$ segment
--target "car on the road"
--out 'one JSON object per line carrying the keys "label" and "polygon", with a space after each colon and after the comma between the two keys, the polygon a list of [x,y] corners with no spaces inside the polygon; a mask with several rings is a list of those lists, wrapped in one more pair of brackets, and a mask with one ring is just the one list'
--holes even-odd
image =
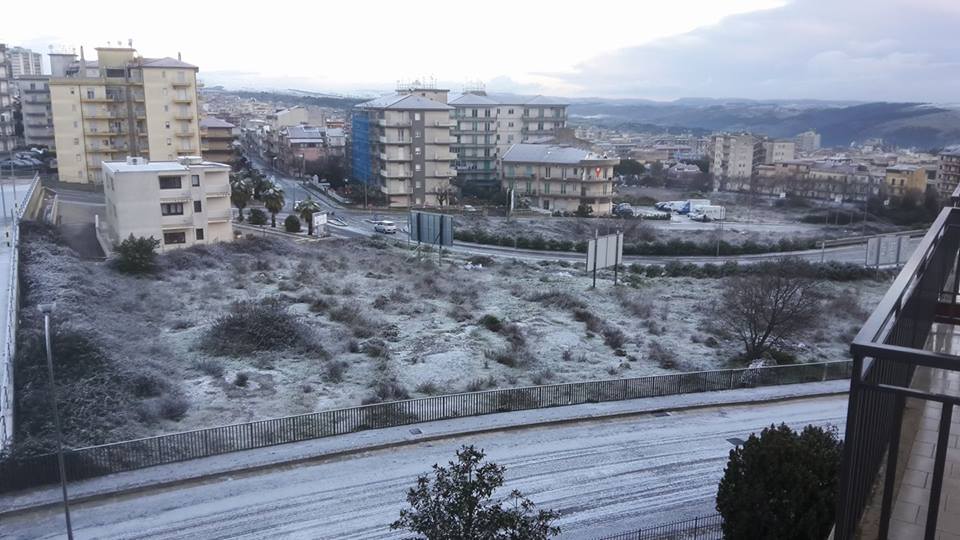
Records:
{"label": "car on the road", "polygon": [[397,233],[397,228],[394,222],[390,221],[379,221],[374,224],[374,228],[375,232],[386,234],[393,234]]}
{"label": "car on the road", "polygon": [[466,213],[474,213],[479,211],[473,206],[471,205],[463,205],[463,211]]}

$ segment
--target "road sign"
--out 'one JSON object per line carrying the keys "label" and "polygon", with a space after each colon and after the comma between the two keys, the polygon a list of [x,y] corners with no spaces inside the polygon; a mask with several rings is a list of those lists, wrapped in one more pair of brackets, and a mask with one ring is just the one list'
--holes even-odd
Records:
{"label": "road sign", "polygon": [[597,270],[613,266],[615,271],[614,278],[614,282],[616,285],[618,267],[622,263],[623,235],[622,231],[615,234],[598,237],[588,242],[587,261],[587,269],[593,271],[593,286],[596,287],[596,276]]}
{"label": "road sign", "polygon": [[317,212],[312,215],[313,227],[316,236],[321,237],[325,236],[325,228],[328,221],[328,212]]}
{"label": "road sign", "polygon": [[409,216],[408,227],[410,240],[415,242],[443,246],[448,246],[453,244],[453,221],[452,216],[440,214],[412,211]]}

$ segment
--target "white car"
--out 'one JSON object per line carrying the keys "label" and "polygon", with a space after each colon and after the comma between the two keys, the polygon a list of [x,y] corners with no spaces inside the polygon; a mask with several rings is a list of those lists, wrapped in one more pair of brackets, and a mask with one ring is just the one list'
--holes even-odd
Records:
{"label": "white car", "polygon": [[380,233],[387,234],[393,234],[397,233],[397,228],[395,224],[391,221],[380,221],[375,223],[374,228],[375,231]]}

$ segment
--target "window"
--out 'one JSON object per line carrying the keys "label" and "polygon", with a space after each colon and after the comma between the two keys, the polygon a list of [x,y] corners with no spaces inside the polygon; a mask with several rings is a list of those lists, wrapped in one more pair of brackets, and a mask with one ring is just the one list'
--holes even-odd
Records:
{"label": "window", "polygon": [[551,167],[547,166],[545,169],[545,175],[547,178],[551,177]]}
{"label": "window", "polygon": [[122,69],[110,68],[106,68],[106,76],[112,78],[123,78],[126,72]]}
{"label": "window", "polygon": [[171,125],[170,127],[170,122],[168,121],[165,122],[165,127],[166,129],[170,129]]}
{"label": "window", "polygon": [[204,229],[200,228],[196,229],[195,230],[196,240],[204,240]]}
{"label": "window", "polygon": [[164,233],[164,244],[170,245],[171,244],[182,244],[186,243],[186,236],[185,232],[170,232],[168,233]]}
{"label": "window", "polygon": [[177,189],[182,188],[181,177],[177,176],[160,176],[159,179],[159,183],[160,189]]}
{"label": "window", "polygon": [[73,122],[73,127],[76,128],[78,128],[78,122],[76,121]]}
{"label": "window", "polygon": [[514,122],[508,122],[508,126],[509,128],[513,128],[514,126]]}
{"label": "window", "polygon": [[513,113],[514,115],[514,109],[510,108],[512,109],[508,109],[508,114],[512,115]]}
{"label": "window", "polygon": [[550,193],[550,188],[551,184],[548,182],[546,183],[544,183],[543,190],[543,191],[545,195],[549,195]]}
{"label": "window", "polygon": [[420,156],[421,152],[421,147],[415,147],[414,150],[414,152],[416,156]]}
{"label": "window", "polygon": [[79,138],[74,138],[73,141],[74,145],[79,145]]}
{"label": "window", "polygon": [[417,130],[415,131],[414,132],[414,138],[421,138],[422,136],[422,135],[421,131]]}
{"label": "window", "polygon": [[161,212],[163,216],[179,215],[183,215],[183,203],[161,203]]}
{"label": "window", "polygon": [[420,114],[419,112],[415,112],[414,115],[414,120],[416,121],[420,121]]}
{"label": "window", "polygon": [[95,98],[95,94],[94,90],[90,89],[88,89],[86,93],[87,97],[87,99],[93,99]]}
{"label": "window", "polygon": [[75,88],[70,88],[70,93],[71,95],[75,95]]}
{"label": "window", "polygon": [[415,170],[419,172],[421,169],[421,165],[419,164],[415,164]]}
{"label": "window", "polygon": [[172,140],[171,138],[167,138],[166,141],[167,146],[171,146],[172,144]]}
{"label": "window", "polygon": [[199,187],[200,185],[200,176],[198,175],[191,175],[191,182],[193,187]]}
{"label": "window", "polygon": [[164,105],[163,108],[164,112],[169,112],[169,107],[168,105]]}
{"label": "window", "polygon": [[195,201],[193,202],[194,212],[198,213],[202,212],[202,205],[201,201]]}

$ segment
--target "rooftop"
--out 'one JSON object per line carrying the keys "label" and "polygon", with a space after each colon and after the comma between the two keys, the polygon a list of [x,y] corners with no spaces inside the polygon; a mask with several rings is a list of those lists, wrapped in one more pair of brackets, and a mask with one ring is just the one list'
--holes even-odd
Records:
{"label": "rooftop", "polygon": [[484,95],[472,93],[465,93],[450,100],[450,104],[463,106],[480,105],[509,105],[522,106],[526,105],[547,106],[566,106],[570,103],[558,98],[554,98],[540,95],[532,96],[506,95],[508,94],[492,95]]}
{"label": "rooftop", "polygon": [[201,119],[199,123],[200,128],[232,128],[236,127],[231,123],[216,117],[212,117],[208,116]]}
{"label": "rooftop", "polygon": [[453,108],[446,104],[416,95],[404,94],[406,95],[389,95],[356,105],[357,108],[370,109],[413,110],[449,110]]}
{"label": "rooftop", "polygon": [[202,160],[200,156],[184,156],[183,161],[190,160],[190,162],[186,164],[180,161],[146,161],[146,163],[135,164],[128,161],[106,161],[102,162],[103,168],[111,172],[127,173],[144,172],[185,172],[189,171],[191,167],[195,168],[199,167],[210,168],[222,168],[229,169],[230,167],[224,164]]}
{"label": "rooftop", "polygon": [[574,147],[540,144],[519,143],[511,146],[504,154],[502,158],[502,162],[574,164],[584,161],[604,159],[615,159],[586,150]]}

